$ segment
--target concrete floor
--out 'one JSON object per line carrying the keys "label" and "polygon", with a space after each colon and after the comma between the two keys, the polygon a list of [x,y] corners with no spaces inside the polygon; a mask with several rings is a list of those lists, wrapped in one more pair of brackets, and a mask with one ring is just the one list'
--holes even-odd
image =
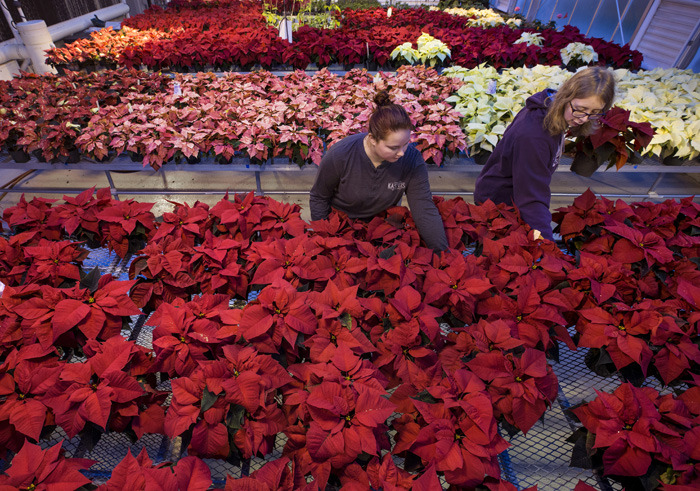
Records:
{"label": "concrete floor", "polygon": [[[149,170],[127,173],[112,171],[111,176],[119,198],[155,203],[152,211],[157,216],[173,208],[167,200],[192,203],[198,200],[213,205],[223,197],[225,191],[247,192],[257,190],[255,172],[169,170],[167,165],[160,172]],[[629,202],[648,200],[659,201],[671,196],[675,198],[700,194],[700,174],[676,172],[680,168],[669,168],[674,172],[663,174],[654,189],[657,195],[647,193],[659,176],[659,172],[622,172],[608,171],[596,172],[592,178],[585,178],[567,171],[555,173],[552,185],[552,209],[572,204],[574,198],[590,187],[593,192]],[[0,185],[4,188],[12,187],[11,192],[4,194],[0,189],[0,211],[17,204],[22,190],[29,197],[61,198],[63,194],[72,194],[93,186],[101,188],[110,186],[105,171],[79,170],[42,170],[26,174],[25,170],[9,169],[2,166],[0,170]],[[316,174],[315,168],[309,166],[301,170],[260,172],[260,186],[265,194],[279,201],[299,204],[302,208],[302,217],[309,220],[308,193]],[[432,169],[430,176],[433,194],[449,197],[459,196],[470,202],[479,167],[470,165],[468,171]],[[40,191],[41,187],[62,191],[52,194]],[[198,191],[202,194],[182,194],[186,191]]]}

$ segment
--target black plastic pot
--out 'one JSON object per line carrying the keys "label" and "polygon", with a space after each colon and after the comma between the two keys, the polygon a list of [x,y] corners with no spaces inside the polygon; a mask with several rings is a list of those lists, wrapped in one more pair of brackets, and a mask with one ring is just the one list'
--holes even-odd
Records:
{"label": "black plastic pot", "polygon": [[667,156],[662,159],[662,164],[668,166],[680,166],[688,162],[688,159],[682,157],[672,156]]}
{"label": "black plastic pot", "polygon": [[582,152],[578,152],[575,156],[571,165],[570,170],[575,173],[584,177],[590,177],[597,170],[600,165],[594,157],[586,154]]}
{"label": "black plastic pot", "polygon": [[472,159],[474,160],[476,164],[481,165],[485,165],[492,153],[492,152],[481,150],[481,151],[471,154]]}
{"label": "black plastic pot", "polygon": [[24,163],[28,162],[30,158],[30,154],[23,150],[12,150],[8,152],[16,163]]}

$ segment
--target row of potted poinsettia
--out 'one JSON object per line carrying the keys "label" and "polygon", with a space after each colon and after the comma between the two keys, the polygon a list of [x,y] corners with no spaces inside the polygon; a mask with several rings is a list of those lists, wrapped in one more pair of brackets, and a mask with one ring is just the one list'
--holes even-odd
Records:
{"label": "row of potted poinsettia", "polygon": [[[157,168],[169,160],[196,159],[207,155],[225,163],[235,156],[247,157],[258,163],[274,156],[286,157],[297,163],[319,162],[324,146],[363,128],[374,85],[389,84],[397,101],[403,103],[417,123],[416,141],[427,162],[438,164],[468,147],[474,157],[492,150],[507,126],[531,92],[560,85],[570,73],[555,67],[540,66],[530,69],[505,70],[499,74],[489,66],[470,70],[456,68],[447,70],[448,78],[419,67],[402,67],[396,75],[383,75],[373,78],[357,70],[340,78],[321,71],[312,77],[293,73],[277,82],[266,72],[215,78],[212,74],[172,79],[159,74],[131,70],[107,71],[97,74],[70,73],[62,84],[57,77],[27,75],[2,84],[0,95],[0,144],[18,161],[27,161],[31,152],[45,160],[59,159],[73,162],[85,157],[103,161],[125,151]],[[700,119],[693,115],[692,106],[700,102],[692,87],[700,83],[698,76],[687,72],[654,70],[650,72],[615,71],[621,91],[618,106],[603,119],[601,129],[594,137],[572,141],[571,152],[595,157],[597,165],[607,162],[618,167],[638,158],[640,152],[660,157],[695,158],[700,152]],[[317,91],[312,95],[302,89],[309,82]],[[265,104],[265,90],[272,90],[275,97]],[[149,120],[165,121],[165,127],[154,128]],[[224,100],[220,93],[236,93]],[[174,96],[176,82],[181,96]],[[243,130],[254,125],[249,136]],[[641,89],[634,81],[645,81]],[[333,97],[333,92],[346,95]]]}
{"label": "row of potted poinsettia", "polygon": [[212,74],[171,78],[133,70],[108,71],[97,74],[72,73],[64,78],[26,76],[2,83],[1,105],[4,116],[0,122],[0,144],[16,158],[27,160],[33,151],[45,160],[90,158],[101,161],[126,153],[157,169],[168,161],[195,160],[208,156],[226,164],[236,157],[248,158],[252,163],[262,163],[273,157],[285,157],[301,166],[306,163],[319,163],[326,147],[351,134],[363,131],[372,110],[372,99],[377,90],[387,87],[395,101],[407,109],[416,127],[412,140],[428,162],[436,164],[465,150],[466,142],[459,124],[459,115],[450,104],[443,102],[462,82],[441,77],[435,71],[419,67],[405,67],[395,74],[371,76],[362,70],[354,70],[341,77],[324,70],[310,76],[298,71],[279,79],[267,71],[217,77]]}
{"label": "row of potted poinsettia", "polygon": [[[47,63],[75,70],[100,64],[105,67],[123,66],[131,67],[143,65],[151,69],[188,70],[200,71],[206,68],[220,70],[238,69],[249,70],[256,66],[266,69],[285,66],[303,70],[313,63],[319,68],[337,63],[349,68],[356,64],[389,68],[393,67],[390,53],[402,43],[415,43],[423,31],[446,44],[451,50],[451,63],[467,67],[488,63],[498,68],[542,64],[559,65],[563,63],[561,50],[572,43],[588,44],[597,54],[599,63],[621,68],[639,69],[642,59],[640,53],[601,39],[587,38],[574,27],[568,25],[561,31],[512,28],[506,25],[489,28],[470,27],[464,17],[443,12],[409,8],[396,10],[389,18],[385,9],[346,11],[336,13],[342,26],[336,29],[322,29],[304,26],[295,31],[293,44],[281,38],[276,27],[267,25],[258,1],[217,6],[207,3],[194,8],[154,8],[124,21],[122,29],[117,32],[107,29],[95,33],[88,39],[78,40],[63,47],[48,50]],[[523,34],[538,32],[543,41],[539,45],[518,41]]]}
{"label": "row of potted poinsettia", "polygon": [[[69,435],[93,433],[98,427],[130,432],[159,431],[189,440],[189,453],[202,456],[267,455],[278,432],[288,436],[284,454],[319,483],[369,479],[380,461],[360,458],[365,454],[381,457],[388,450],[403,458],[412,475],[405,475],[404,485],[436,479],[436,472],[455,485],[474,485],[497,473],[496,455],[508,446],[496,433],[496,420],[513,431],[528,431],[556,394],[556,380],[544,356],[560,341],[609,353],[611,367],[636,382],[652,373],[667,383],[688,382],[700,359],[697,342],[697,266],[686,257],[698,257],[698,206],[690,199],[658,205],[614,203],[585,194],[555,217],[577,258],[563,254],[552,242],[535,241],[513,210],[492,205],[472,206],[460,200],[438,201],[453,250],[439,258],[421,247],[407,211],[399,207],[365,225],[338,216],[315,224],[312,234],[300,218],[298,207],[251,195],[221,200],[215,207],[178,205],[157,225],[148,204],[112,201],[107,190],[88,191],[59,205],[37,198],[7,210],[3,216],[16,235],[3,243],[6,290],[2,300],[4,368],[6,447],[17,453],[26,436],[36,440],[44,425],[60,424]],[[149,242],[132,263],[129,282],[79,275],[83,252],[67,237],[100,242],[124,254],[130,244]],[[154,326],[152,351],[118,337],[122,318],[140,311],[154,313],[147,323]],[[695,456],[678,445],[669,464],[673,472],[685,472]],[[22,374],[40,367],[55,384],[36,386]],[[171,377],[172,402],[165,411],[157,382]],[[31,429],[12,416],[33,407]],[[70,353],[87,356],[80,368],[64,365]],[[252,290],[261,290],[256,300],[231,309],[231,298],[243,304]],[[100,411],[88,411],[95,391],[100,392]],[[460,251],[475,241],[480,254],[464,256]],[[571,324],[578,332],[573,341],[565,328]],[[698,422],[681,421],[694,434]],[[388,427],[396,432],[392,442],[385,438]],[[651,349],[651,359],[635,355]],[[441,330],[438,321],[450,326],[450,333]],[[620,474],[618,466],[605,472]]]}

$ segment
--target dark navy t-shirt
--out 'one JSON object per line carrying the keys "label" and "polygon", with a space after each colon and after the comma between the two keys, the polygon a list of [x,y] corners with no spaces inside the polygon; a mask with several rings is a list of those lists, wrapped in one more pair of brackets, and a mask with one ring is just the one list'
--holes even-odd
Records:
{"label": "dark navy t-shirt", "polygon": [[376,168],[365,152],[363,142],[366,133],[348,136],[331,147],[322,159],[317,177],[310,194],[310,208],[312,220],[319,220],[327,218],[333,208],[345,213],[351,218],[370,218],[400,203],[401,197],[406,194],[409,207],[421,237],[428,246],[435,250],[445,250],[448,246],[443,224],[439,213],[432,200],[426,164],[418,150],[410,146],[406,150],[405,154],[395,162],[384,162]]}

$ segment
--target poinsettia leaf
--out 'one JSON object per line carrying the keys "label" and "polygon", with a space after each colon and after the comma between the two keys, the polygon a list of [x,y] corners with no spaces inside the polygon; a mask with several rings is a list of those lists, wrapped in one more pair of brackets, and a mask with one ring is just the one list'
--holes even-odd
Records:
{"label": "poinsettia leaf", "polygon": [[623,439],[619,439],[604,451],[603,462],[605,473],[609,474],[629,476],[643,476],[647,471],[651,464],[652,458],[649,452],[643,450],[635,447],[629,446],[627,440]]}
{"label": "poinsettia leaf", "polygon": [[226,417],[226,426],[232,430],[238,431],[242,427],[245,420],[245,416],[246,410],[244,406],[236,404],[232,404]]}
{"label": "poinsettia leaf", "polygon": [[91,309],[88,305],[73,299],[66,299],[61,301],[56,305],[54,315],[52,321],[52,326],[54,329],[54,339],[80,323],[90,313]]}
{"label": "poinsettia leaf", "polygon": [[685,300],[696,308],[700,308],[700,287],[696,286],[685,280],[680,280],[678,283],[677,290],[678,294]]}
{"label": "poinsettia leaf", "polygon": [[216,457],[225,458],[229,453],[228,432],[226,426],[221,423],[210,425],[205,420],[201,420],[194,427],[190,444],[189,450],[194,453],[203,457]]}
{"label": "poinsettia leaf", "polygon": [[339,318],[340,322],[343,327],[351,330],[352,329],[353,321],[352,317],[349,312],[344,312]]}
{"label": "poinsettia leaf", "polygon": [[209,391],[206,386],[203,391],[201,402],[201,412],[205,412],[209,409],[214,406],[219,397],[219,394],[215,394]]}
{"label": "poinsettia leaf", "polygon": [[332,433],[322,429],[314,420],[311,424],[307,433],[307,447],[310,455],[316,460],[322,461],[343,453],[344,452],[345,442],[343,436],[343,432]]}
{"label": "poinsettia leaf", "polygon": [[199,458],[192,456],[187,456],[177,462],[174,469],[178,484],[178,489],[185,491],[205,491],[212,485],[211,471],[208,465]]}
{"label": "poinsettia leaf", "polygon": [[386,248],[379,252],[378,257],[382,259],[388,259],[394,256],[396,253],[395,248],[396,250],[396,245],[392,245],[392,246]]}
{"label": "poinsettia leaf", "polygon": [[19,432],[38,442],[45,422],[47,409],[45,405],[36,399],[27,398],[20,404],[16,406],[10,414],[9,421],[15,428]]}
{"label": "poinsettia leaf", "polygon": [[93,294],[97,289],[101,274],[99,269],[96,265],[90,272],[86,274],[82,274],[80,280],[80,287],[88,290]]}

